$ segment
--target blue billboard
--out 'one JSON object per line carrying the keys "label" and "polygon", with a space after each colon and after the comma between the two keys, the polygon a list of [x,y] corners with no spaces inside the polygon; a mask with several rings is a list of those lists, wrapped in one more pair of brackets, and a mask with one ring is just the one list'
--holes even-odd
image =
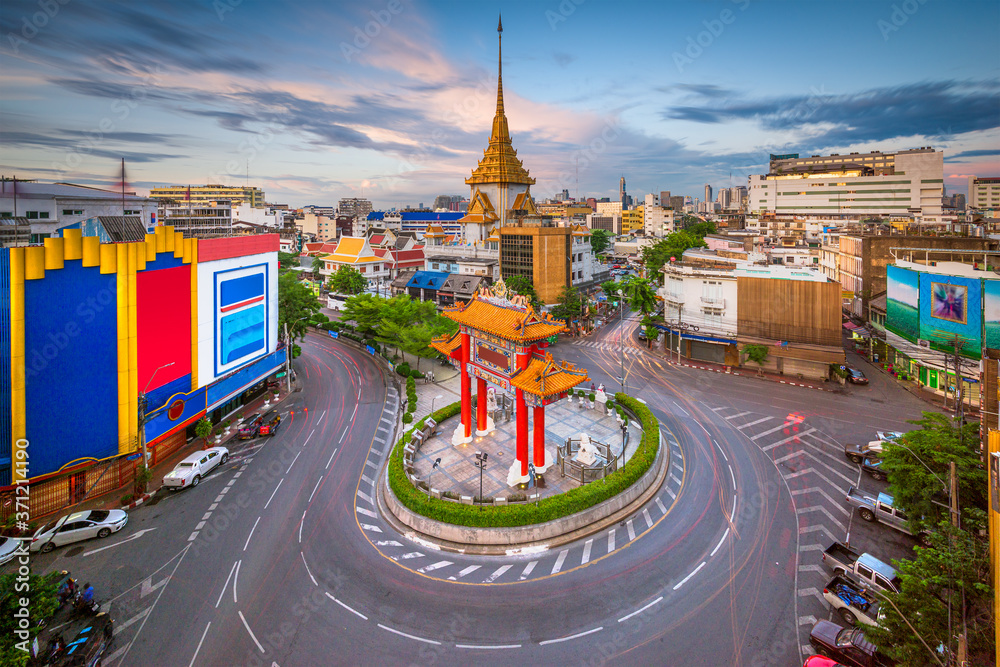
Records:
{"label": "blue billboard", "polygon": [[956,335],[962,345],[961,352],[964,356],[979,358],[981,354],[983,318],[982,280],[942,274],[920,273],[920,289],[919,308],[920,338],[929,341],[932,348],[944,351],[953,351]]}

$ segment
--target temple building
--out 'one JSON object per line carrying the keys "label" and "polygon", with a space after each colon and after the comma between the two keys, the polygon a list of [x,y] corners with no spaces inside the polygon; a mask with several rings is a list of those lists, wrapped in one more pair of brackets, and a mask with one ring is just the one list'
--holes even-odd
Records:
{"label": "temple building", "polygon": [[529,189],[535,182],[529,175],[512,144],[503,102],[502,75],[502,22],[498,26],[499,52],[497,106],[488,147],[484,150],[484,155],[466,182],[471,188],[470,199],[466,215],[458,220],[464,227],[464,240],[468,243],[478,244],[488,239],[496,228],[502,228],[510,217],[517,215],[537,215],[537,210]]}

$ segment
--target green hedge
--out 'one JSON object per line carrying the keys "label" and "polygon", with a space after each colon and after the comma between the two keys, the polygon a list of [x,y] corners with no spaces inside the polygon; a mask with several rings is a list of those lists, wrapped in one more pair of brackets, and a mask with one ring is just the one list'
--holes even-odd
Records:
{"label": "green hedge", "polygon": [[[659,424],[649,409],[634,398],[618,392],[615,396],[618,405],[626,407],[638,417],[642,424],[643,436],[635,453],[625,466],[605,479],[525,505],[484,506],[464,505],[430,497],[414,487],[406,476],[403,465],[403,449],[410,441],[414,432],[423,428],[426,418],[422,418],[400,438],[392,452],[388,471],[390,487],[400,502],[413,512],[432,519],[456,525],[475,527],[512,527],[536,524],[571,515],[599,504],[626,490],[647,471],[655,459],[659,446]],[[459,413],[462,404],[457,402],[436,411],[433,416],[437,424]]]}

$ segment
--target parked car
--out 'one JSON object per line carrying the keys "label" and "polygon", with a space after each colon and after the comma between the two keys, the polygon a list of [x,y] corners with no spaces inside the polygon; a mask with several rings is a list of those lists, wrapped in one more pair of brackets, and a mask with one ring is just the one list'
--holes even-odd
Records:
{"label": "parked car", "polygon": [[861,463],[864,458],[871,457],[882,457],[884,440],[874,440],[863,445],[859,445],[850,443],[844,445],[845,456],[856,463]]}
{"label": "parked car", "polygon": [[241,440],[251,439],[256,437],[259,435],[262,422],[262,416],[258,413],[254,413],[245,419],[238,431],[238,435]]}
{"label": "parked car", "polygon": [[876,480],[882,480],[886,479],[887,475],[884,469],[882,469],[882,459],[874,457],[866,457],[861,464],[862,470]]}
{"label": "parked car", "polygon": [[811,630],[809,640],[813,648],[821,655],[835,659],[841,663],[850,667],[892,667],[896,663],[880,652],[877,647],[867,640],[861,628],[844,628],[834,623],[826,621],[818,621]]}
{"label": "parked car", "polygon": [[263,415],[259,430],[259,434],[273,436],[277,434],[278,428],[281,422],[281,418],[280,414],[277,410],[273,410]]}
{"label": "parked car", "polygon": [[847,381],[855,384],[868,384],[869,381],[862,371],[856,368],[848,367],[847,370]]}
{"label": "parked car", "polygon": [[[913,535],[908,526],[908,518],[903,510],[893,505],[893,497],[885,493],[879,493],[877,497],[865,493],[851,486],[846,497],[848,503],[858,508],[861,518],[869,522],[880,522],[908,535]],[[916,536],[925,546],[929,546],[929,534],[924,532]]]}
{"label": "parked car", "polygon": [[33,536],[29,547],[29,551],[47,553],[56,547],[96,537],[105,538],[126,526],[128,515],[123,510],[113,510],[93,510],[74,513],[48,523],[37,530]]}
{"label": "parked car", "polygon": [[202,478],[216,467],[225,463],[229,457],[229,450],[224,447],[214,447],[191,454],[177,464],[173,470],[163,477],[163,486],[175,490],[197,486]]}
{"label": "parked car", "polygon": [[6,537],[0,536],[0,565],[4,564],[12,560],[17,554],[18,549],[22,541],[21,539],[12,537]]}
{"label": "parked car", "polygon": [[897,440],[905,434],[903,432],[895,431],[877,431],[876,434],[878,440],[885,441]]}
{"label": "parked car", "polygon": [[838,613],[848,626],[854,626],[859,622],[863,624],[874,626],[878,624],[879,604],[875,596],[856,582],[845,576],[836,575],[824,588],[823,596]]}

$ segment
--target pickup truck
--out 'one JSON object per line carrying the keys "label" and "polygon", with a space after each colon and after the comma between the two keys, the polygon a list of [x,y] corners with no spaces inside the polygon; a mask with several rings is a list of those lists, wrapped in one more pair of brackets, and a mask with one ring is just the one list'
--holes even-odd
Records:
{"label": "pickup truck", "polygon": [[883,448],[883,440],[875,440],[863,445],[852,444],[850,443],[844,445],[845,456],[855,463],[861,463],[863,459],[875,457],[877,458],[882,456]]}
{"label": "pickup truck", "polygon": [[869,553],[860,554],[843,543],[835,542],[824,552],[822,559],[825,564],[832,569],[835,574],[841,573],[855,577],[862,587],[899,592],[899,581],[894,568]]}
{"label": "pickup truck", "polygon": [[866,457],[861,463],[862,470],[876,480],[879,481],[886,479],[886,472],[882,467],[882,458]]}
{"label": "pickup truck", "polygon": [[837,575],[824,587],[823,596],[838,613],[848,626],[853,626],[860,622],[864,624],[873,626],[877,625],[879,604],[872,593],[866,591],[860,585],[846,577]]}
{"label": "pickup truck", "polygon": [[[879,493],[877,497],[863,492],[852,486],[849,490],[846,499],[849,504],[858,508],[861,518],[869,522],[882,522],[899,531],[909,535],[913,535],[908,526],[908,519],[902,509],[893,506],[893,497],[885,493]],[[926,547],[930,545],[928,533],[922,533],[916,536]]]}

